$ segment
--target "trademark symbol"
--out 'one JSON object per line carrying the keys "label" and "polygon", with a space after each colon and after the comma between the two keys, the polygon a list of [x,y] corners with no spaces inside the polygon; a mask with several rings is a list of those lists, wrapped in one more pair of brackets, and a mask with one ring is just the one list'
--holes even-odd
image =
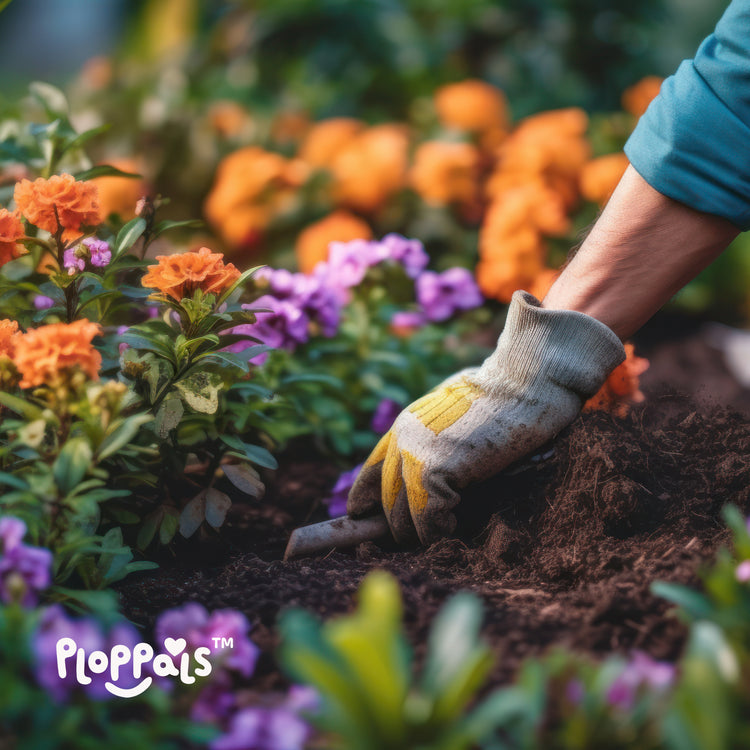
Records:
{"label": "trademark symbol", "polygon": [[215,649],[221,648],[222,649],[233,649],[233,637],[228,638],[220,637],[212,637],[213,644]]}

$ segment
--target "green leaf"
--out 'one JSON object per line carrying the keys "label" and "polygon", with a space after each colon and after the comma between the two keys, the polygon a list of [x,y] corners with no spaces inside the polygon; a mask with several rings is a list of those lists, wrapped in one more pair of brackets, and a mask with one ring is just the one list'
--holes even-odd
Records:
{"label": "green leaf", "polygon": [[69,140],[66,145],[66,150],[70,151],[81,147],[91,139],[110,130],[112,126],[111,123],[104,123],[104,124],[81,133]]}
{"label": "green leaf", "polygon": [[652,583],[650,589],[652,594],[662,597],[677,605],[682,611],[694,619],[707,619],[713,612],[713,607],[709,599],[697,591],[678,584],[657,581]]}
{"label": "green leaf", "polygon": [[82,437],[73,437],[68,440],[63,447],[53,465],[53,474],[55,481],[64,495],[70,493],[83,478],[91,467],[93,452],[88,441]]}
{"label": "green leaf", "polygon": [[238,452],[241,456],[254,463],[265,468],[274,469],[278,469],[278,463],[272,454],[266,449],[260,446],[248,444],[235,435],[221,435],[220,438],[226,445]]}
{"label": "green leaf", "polygon": [[159,508],[145,517],[137,535],[136,544],[139,550],[144,550],[149,546],[153,539],[159,526],[163,519],[163,509]]}
{"label": "green leaf", "polygon": [[221,294],[217,301],[217,307],[227,300],[233,293],[237,289],[242,286],[259,270],[265,266],[258,266],[247,270],[241,274],[239,278],[226,290]]}
{"label": "green leaf", "polygon": [[231,499],[224,493],[214,488],[210,488],[206,491],[205,498],[205,519],[208,524],[216,529],[220,528],[223,524],[228,511],[231,507],[232,503]]}
{"label": "green leaf", "polygon": [[191,537],[198,529],[205,519],[206,513],[206,494],[207,490],[203,490],[187,503],[180,514],[179,521],[179,532],[186,538]]}
{"label": "green leaf", "polygon": [[261,498],[265,491],[265,487],[257,471],[251,467],[245,464],[223,464],[221,468],[228,479],[239,490],[252,497]]}
{"label": "green leaf", "polygon": [[199,413],[212,414],[217,411],[219,403],[218,394],[222,386],[221,378],[213,372],[198,371],[177,382],[175,386],[188,406]]}
{"label": "green leaf", "polygon": [[162,439],[167,437],[169,433],[179,425],[184,413],[184,408],[181,399],[177,396],[169,396],[161,404],[157,412],[154,425],[155,432]]}
{"label": "green leaf", "polygon": [[169,231],[176,229],[189,228],[200,229],[205,227],[205,223],[201,220],[195,220],[173,221],[166,220],[160,222],[155,226],[152,234],[152,238],[156,238],[163,233]]}
{"label": "green leaf", "polygon": [[35,405],[21,398],[17,397],[5,392],[0,391],[0,405],[6,406],[7,408],[23,417],[28,421],[32,421],[41,418],[43,410]]}
{"label": "green leaf", "polygon": [[342,389],[343,385],[342,381],[338,378],[334,376],[322,373],[300,373],[283,377],[280,382],[281,386],[286,386],[294,384],[314,384],[327,385],[338,390]]}
{"label": "green leaf", "polygon": [[171,509],[167,509],[164,515],[159,531],[159,537],[161,544],[166,545],[172,540],[177,532],[179,524],[179,515]]}
{"label": "green leaf", "polygon": [[69,106],[65,94],[59,89],[47,83],[39,81],[34,81],[29,86],[30,92],[43,106],[48,114],[52,118],[62,118],[67,120],[69,116]]}
{"label": "green leaf", "polygon": [[118,233],[115,242],[113,255],[115,259],[131,248],[143,234],[147,226],[146,220],[141,217],[136,217],[124,225]]}
{"label": "green leaf", "polygon": [[74,175],[75,179],[79,181],[85,181],[101,177],[116,177],[141,178],[140,174],[123,171],[111,165],[101,164],[79,172]]}
{"label": "green leaf", "polygon": [[116,420],[108,430],[108,434],[102,442],[98,450],[98,458],[102,460],[115,453],[132,440],[139,431],[141,426],[149,422],[154,418],[149,414],[137,414],[122,420],[123,419]]}

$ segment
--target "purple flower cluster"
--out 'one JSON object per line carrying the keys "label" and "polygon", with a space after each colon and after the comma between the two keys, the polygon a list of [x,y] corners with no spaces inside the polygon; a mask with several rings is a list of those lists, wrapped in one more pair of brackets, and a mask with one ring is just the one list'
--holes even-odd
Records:
{"label": "purple flower cluster", "polygon": [[426,318],[433,323],[449,319],[455,312],[472,309],[482,304],[483,300],[482,296],[471,272],[465,268],[455,267],[440,273],[429,271],[423,273],[416,279],[416,291],[417,301],[423,311]]}
{"label": "purple flower cluster", "polygon": [[627,711],[631,710],[635,702],[637,691],[644,686],[656,691],[662,691],[668,688],[673,684],[675,676],[675,667],[671,664],[654,660],[645,652],[635,651],[632,656],[631,660],[608,688],[606,695],[607,702],[614,707]]}
{"label": "purple flower cluster", "polygon": [[[74,619],[68,617],[61,605],[54,605],[45,609],[34,637],[35,671],[37,681],[59,702],[63,702],[75,691],[82,690],[90,697],[98,701],[113,697],[104,684],[112,679],[108,671],[101,674],[89,674],[92,682],[81,687],[76,678],[75,666],[70,662],[65,678],[59,678],[56,649],[58,640],[62,638],[72,638],[88,655],[98,650],[108,654],[114,646],[125,646],[130,649],[134,649],[139,640],[137,630],[128,623],[118,623],[105,634],[96,621],[90,618]],[[119,679],[113,684],[125,689],[134,687],[139,681],[127,670],[121,670]]]}
{"label": "purple flower cluster", "polygon": [[69,248],[64,251],[63,264],[69,275],[74,275],[77,273],[85,270],[87,259],[94,267],[105,267],[111,262],[112,253],[108,242],[93,237],[84,238],[81,243],[74,247]]}
{"label": "purple flower cluster", "polygon": [[314,690],[308,687],[292,686],[283,704],[273,707],[260,706],[244,708],[238,711],[232,718],[227,732],[213,741],[210,746],[211,750],[302,750],[311,734],[310,725],[300,716],[300,712],[314,712],[318,706],[318,697]]}
{"label": "purple flower cluster", "polygon": [[33,300],[34,307],[38,310],[42,310],[49,309],[54,306],[54,300],[50,297],[43,295],[36,295]]}
{"label": "purple flower cluster", "polygon": [[401,265],[408,276],[413,279],[418,277],[426,266],[429,260],[420,241],[406,238],[393,232],[379,241],[355,240],[347,242],[330,242],[328,260],[319,264],[312,275],[324,281],[327,287],[338,290],[344,302],[348,297],[348,290],[361,283],[369,269],[383,262],[391,262]]}
{"label": "purple flower cluster", "polygon": [[328,507],[329,516],[333,518],[341,516],[346,514],[347,501],[349,492],[362,468],[363,464],[360,464],[349,471],[341,474],[333,488],[330,497],[324,501]]}
{"label": "purple flower cluster", "polygon": [[22,541],[26,533],[26,526],[23,521],[13,517],[7,516],[0,519],[0,598],[4,603],[19,602],[25,607],[35,606],[39,592],[47,588],[51,582],[52,553],[47,549],[25,545]]}
{"label": "purple flower cluster", "polygon": [[[194,650],[200,647],[210,648],[212,652],[212,661],[227,670],[235,671],[247,678],[252,675],[259,652],[258,647],[248,638],[249,623],[243,614],[234,610],[217,610],[209,614],[203,606],[197,603],[188,603],[180,607],[171,609],[161,614],[156,622],[155,633],[157,644],[161,646],[167,638],[185,638],[189,649]],[[232,646],[223,648],[216,646],[231,640]]]}
{"label": "purple flower cluster", "polygon": [[[335,335],[341,319],[341,303],[335,290],[329,289],[319,277],[290,272],[284,269],[264,269],[256,275],[257,280],[268,285],[268,293],[243,308],[251,310],[266,308],[269,312],[256,312],[256,323],[236,326],[231,333],[253,336],[272,348],[282,348],[290,351],[309,340],[310,334],[318,332],[327,337]],[[231,345],[228,349],[238,353],[251,346],[251,341]],[[266,360],[267,354],[262,354],[252,360],[259,365]]]}

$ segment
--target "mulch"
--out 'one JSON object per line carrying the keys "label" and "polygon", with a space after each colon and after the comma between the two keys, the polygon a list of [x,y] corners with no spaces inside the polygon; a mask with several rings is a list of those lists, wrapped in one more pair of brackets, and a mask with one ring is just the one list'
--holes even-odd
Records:
{"label": "mulch", "polygon": [[[648,399],[621,419],[600,413],[584,413],[555,441],[553,457],[471,489],[462,502],[458,537],[421,549],[405,551],[367,543],[350,552],[336,552],[320,558],[283,562],[281,558],[288,535],[296,525],[325,518],[323,500],[340,470],[328,462],[287,454],[263,502],[235,504],[223,534],[179,550],[159,570],[129,577],[119,587],[125,614],[148,631],[161,610],[194,600],[211,609],[231,607],[243,611],[253,625],[252,638],[265,650],[254,679],[258,688],[269,689],[285,685],[272,656],[277,643],[275,623],[286,607],[302,606],[325,618],[350,610],[359,581],[373,568],[386,568],[400,580],[404,598],[406,630],[419,656],[433,615],[453,592],[469,589],[481,597],[485,606],[484,634],[498,655],[492,683],[508,683],[523,659],[557,646],[596,656],[641,649],[659,659],[678,659],[687,631],[670,612],[670,604],[650,594],[650,583],[659,580],[699,585],[697,572],[728,539],[720,509],[729,502],[750,513],[750,400],[746,391],[734,389],[716,354],[696,335],[688,335],[668,345],[678,348],[659,365],[655,356],[667,343],[648,340],[643,347],[652,358],[652,369],[643,380]],[[697,369],[692,390],[681,372],[682,394],[673,390],[669,367],[678,367],[687,357]],[[727,393],[728,408],[706,398]],[[698,391],[701,382],[715,385]]]}

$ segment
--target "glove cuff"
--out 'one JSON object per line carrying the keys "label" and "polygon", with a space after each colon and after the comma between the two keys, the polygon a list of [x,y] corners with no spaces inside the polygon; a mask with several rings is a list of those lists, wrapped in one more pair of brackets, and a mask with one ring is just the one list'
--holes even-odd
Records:
{"label": "glove cuff", "polygon": [[517,291],[513,294],[504,330],[499,338],[496,350],[485,362],[474,377],[477,383],[490,392],[515,386],[529,398],[533,398],[535,389],[543,389],[556,385],[574,393],[584,402],[598,391],[611,371],[625,360],[624,347],[615,333],[603,323],[583,313],[565,310],[552,310],[541,307],[540,301],[527,292]]}

